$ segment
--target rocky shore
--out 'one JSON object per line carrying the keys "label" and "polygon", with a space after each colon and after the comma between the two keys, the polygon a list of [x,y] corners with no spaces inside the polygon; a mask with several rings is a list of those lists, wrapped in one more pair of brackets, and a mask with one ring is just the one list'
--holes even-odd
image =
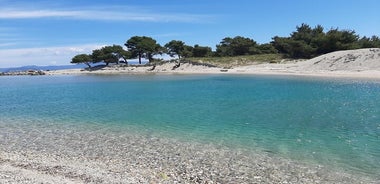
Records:
{"label": "rocky shore", "polygon": [[12,76],[27,75],[33,75],[31,76],[38,75],[43,75],[47,74],[43,71],[39,70],[29,70],[25,71],[16,71],[4,72],[0,72],[0,76]]}
{"label": "rocky shore", "polygon": [[0,183],[309,183],[377,183],[376,178],[370,178],[365,176],[337,170],[328,166],[300,162],[283,158],[275,154],[257,150],[249,150],[242,148],[234,148],[212,143],[201,143],[190,141],[174,139],[166,136],[154,135],[149,132],[137,132],[133,129],[113,128],[108,128],[102,125],[47,124],[35,122],[15,122],[9,123],[0,121]]}

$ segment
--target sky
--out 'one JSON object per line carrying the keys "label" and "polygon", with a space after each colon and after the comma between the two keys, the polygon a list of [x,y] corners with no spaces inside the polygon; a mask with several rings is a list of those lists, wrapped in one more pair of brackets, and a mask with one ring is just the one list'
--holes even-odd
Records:
{"label": "sky", "polygon": [[334,28],[354,30],[361,36],[380,35],[380,0],[374,0],[235,0],[132,0],[32,0],[0,0],[0,68],[30,65],[65,65],[70,64],[71,58],[77,54],[88,53],[103,46],[115,44],[122,45],[132,36],[149,36],[155,39],[159,44],[163,45],[172,40],[180,40],[191,46],[197,44],[214,48],[223,38],[228,37],[242,36],[250,38],[261,44],[270,42],[274,36],[289,36],[300,24],[305,23],[311,26],[321,25],[327,30]]}

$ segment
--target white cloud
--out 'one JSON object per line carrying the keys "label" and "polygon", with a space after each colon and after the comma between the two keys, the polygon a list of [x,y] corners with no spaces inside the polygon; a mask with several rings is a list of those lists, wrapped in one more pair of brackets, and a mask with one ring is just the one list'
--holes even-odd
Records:
{"label": "white cloud", "polygon": [[0,13],[0,18],[5,19],[18,19],[35,18],[54,17],[74,17],[77,13],[78,12],[72,11],[62,11],[42,10],[28,10],[6,9],[2,9]]}
{"label": "white cloud", "polygon": [[0,49],[3,47],[7,47],[14,46],[20,44],[25,43],[29,41],[31,40],[29,39],[23,38],[23,37],[18,34],[17,35],[17,31],[15,28],[5,27],[0,27]]}
{"label": "white cloud", "polygon": [[71,58],[77,54],[86,53],[91,53],[92,50],[100,48],[105,45],[93,44],[87,45],[69,46],[59,47],[55,47],[33,48],[7,49],[0,50],[0,68],[9,67],[13,67],[29,65],[65,65],[70,64]]}
{"label": "white cloud", "polygon": [[17,43],[13,42],[2,42],[4,43],[0,43],[0,48],[3,47],[5,47],[17,45]]}
{"label": "white cloud", "polygon": [[204,15],[188,14],[176,13],[153,13],[150,11],[145,11],[141,9],[125,7],[124,9],[121,7],[104,7],[100,8],[91,8],[76,10],[50,9],[41,9],[19,8],[0,8],[0,19],[26,19],[49,18],[58,18],[75,19],[90,20],[113,21],[133,21],[156,22],[203,22],[211,17]]}

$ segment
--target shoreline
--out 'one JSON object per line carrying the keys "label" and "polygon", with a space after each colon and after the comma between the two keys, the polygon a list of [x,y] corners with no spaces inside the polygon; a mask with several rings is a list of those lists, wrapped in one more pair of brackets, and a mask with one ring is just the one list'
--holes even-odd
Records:
{"label": "shoreline", "polygon": [[[365,49],[347,50],[332,52],[307,60],[283,60],[278,63],[269,63],[269,61],[252,61],[240,66],[236,62],[231,60],[227,65],[222,63],[223,68],[215,65],[205,63],[201,60],[193,62],[191,61],[184,61],[180,63],[166,62],[159,65],[152,64],[151,66],[118,64],[108,66],[102,65],[91,68],[92,72],[87,69],[70,69],[46,71],[39,71],[31,70],[22,72],[6,73],[0,73],[0,75],[48,75],[69,75],[92,74],[103,74],[107,75],[116,74],[120,75],[123,74],[175,74],[233,74],[256,75],[276,75],[297,76],[302,77],[307,76],[314,77],[339,78],[380,79],[380,48],[367,48]],[[218,63],[216,58],[214,63]]]}
{"label": "shoreline", "polygon": [[[294,67],[294,64],[260,64],[258,65],[253,65],[231,68],[232,69],[214,68],[208,67],[186,66],[177,70],[166,70],[167,66],[163,66],[162,69],[152,71],[148,71],[151,67],[142,66],[136,67],[132,66],[126,67],[107,67],[101,70],[91,71],[86,71],[82,69],[73,69],[63,70],[47,71],[45,75],[85,75],[89,74],[104,75],[153,75],[158,74],[169,75],[173,75],[177,74],[181,75],[196,74],[203,74],[208,75],[208,74],[237,75],[265,75],[282,76],[311,77],[334,78],[370,79],[380,80],[380,70],[362,70],[358,71],[346,70],[347,71],[339,70],[335,71],[319,70],[312,70],[310,71],[306,70],[302,71],[298,69],[290,69],[287,67]],[[156,67],[160,68],[160,66]]]}

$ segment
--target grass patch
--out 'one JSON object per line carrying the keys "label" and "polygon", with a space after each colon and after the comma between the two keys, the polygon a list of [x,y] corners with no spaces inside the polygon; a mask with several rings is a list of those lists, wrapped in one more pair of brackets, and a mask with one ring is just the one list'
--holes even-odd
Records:
{"label": "grass patch", "polygon": [[206,63],[220,67],[227,68],[229,68],[237,66],[242,66],[255,64],[268,63],[279,63],[285,58],[283,55],[279,54],[262,54],[258,55],[247,55],[243,56],[223,57],[208,57],[194,58],[196,57],[190,58],[186,58],[185,60],[187,61],[201,63]]}

